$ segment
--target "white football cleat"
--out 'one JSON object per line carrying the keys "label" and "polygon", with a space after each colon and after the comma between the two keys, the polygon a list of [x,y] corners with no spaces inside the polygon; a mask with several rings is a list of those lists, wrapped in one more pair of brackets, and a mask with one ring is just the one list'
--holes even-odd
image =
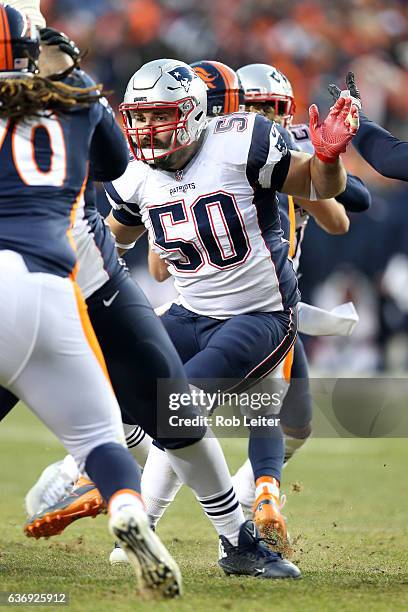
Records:
{"label": "white football cleat", "polygon": [[115,547],[110,554],[109,559],[110,564],[113,565],[125,564],[129,564],[129,560],[126,554],[117,543],[115,543]]}
{"label": "white football cleat", "polygon": [[118,509],[111,517],[109,523],[110,532],[119,542],[135,572],[140,586],[151,591],[155,591],[164,597],[175,597],[182,594],[182,583],[181,574],[177,564],[155,533],[149,526],[147,515],[141,507],[127,505]]}
{"label": "white football cleat", "polygon": [[25,498],[25,508],[29,518],[40,513],[48,507],[53,506],[70,493],[73,486],[79,475],[79,472],[75,461],[71,455],[67,455],[64,459],[50,465],[44,469],[37,481],[27,494]]}

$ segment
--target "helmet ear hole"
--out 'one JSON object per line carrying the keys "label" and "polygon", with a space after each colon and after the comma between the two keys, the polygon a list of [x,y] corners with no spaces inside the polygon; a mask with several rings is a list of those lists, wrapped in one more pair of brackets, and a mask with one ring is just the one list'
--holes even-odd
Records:
{"label": "helmet ear hole", "polygon": [[204,111],[200,111],[197,115],[196,114],[195,121],[200,122],[201,119],[204,113],[202,112]]}

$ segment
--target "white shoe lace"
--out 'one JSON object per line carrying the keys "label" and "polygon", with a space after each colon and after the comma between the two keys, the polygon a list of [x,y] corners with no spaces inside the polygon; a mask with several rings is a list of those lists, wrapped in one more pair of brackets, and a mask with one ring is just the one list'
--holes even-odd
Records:
{"label": "white shoe lace", "polygon": [[42,511],[46,508],[50,507],[54,505],[62,499],[71,491],[74,484],[71,479],[61,472],[56,478],[49,483],[47,488],[43,491],[43,501],[42,506],[40,511]]}

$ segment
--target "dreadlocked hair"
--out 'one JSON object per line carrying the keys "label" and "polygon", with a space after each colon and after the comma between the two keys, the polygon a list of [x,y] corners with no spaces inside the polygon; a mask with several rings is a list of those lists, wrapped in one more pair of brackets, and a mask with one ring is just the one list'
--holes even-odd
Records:
{"label": "dreadlocked hair", "polygon": [[8,118],[14,122],[47,113],[50,115],[54,113],[61,114],[76,109],[89,107],[104,96],[101,85],[84,88],[73,87],[60,82],[54,82],[47,78],[35,75],[31,77],[5,78],[0,79],[0,118]]}

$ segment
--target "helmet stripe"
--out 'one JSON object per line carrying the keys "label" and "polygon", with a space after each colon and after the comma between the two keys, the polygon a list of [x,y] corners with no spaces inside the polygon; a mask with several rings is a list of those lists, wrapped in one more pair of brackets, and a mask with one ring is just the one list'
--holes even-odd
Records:
{"label": "helmet stripe", "polygon": [[217,67],[224,81],[226,94],[225,99],[225,106],[224,110],[225,114],[227,114],[233,111],[234,105],[233,107],[234,101],[234,92],[232,88],[233,84],[231,80],[227,70],[218,62]]}
{"label": "helmet stripe", "polygon": [[13,70],[13,56],[12,52],[10,32],[7,15],[5,8],[1,5],[0,12],[0,69],[5,70]]}

